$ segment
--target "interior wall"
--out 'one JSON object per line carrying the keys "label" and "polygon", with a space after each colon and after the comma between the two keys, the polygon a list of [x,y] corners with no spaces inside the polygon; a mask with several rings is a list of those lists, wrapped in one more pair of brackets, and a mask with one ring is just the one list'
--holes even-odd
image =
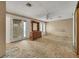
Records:
{"label": "interior wall", "polygon": [[6,34],[5,29],[6,29],[5,26],[6,25],[5,22],[6,21],[5,18],[5,9],[6,11],[5,4],[7,3],[3,2],[0,1],[0,57],[4,56],[6,53],[5,52],[6,46],[5,42],[6,44],[5,40],[6,36],[5,38],[5,32]]}
{"label": "interior wall", "polygon": [[10,20],[10,16],[8,15],[6,15],[6,42],[9,43],[10,41],[10,35],[11,37],[10,33],[11,34],[10,28],[11,24],[10,26],[11,21]]}
{"label": "interior wall", "polygon": [[47,33],[50,34],[54,34],[60,36],[67,36],[72,37],[73,33],[73,19],[71,18],[69,19],[62,20],[56,21],[48,22],[46,28]]}
{"label": "interior wall", "polygon": [[31,26],[30,28],[31,25],[30,22],[32,20],[18,16],[9,14],[6,14],[6,42],[8,43],[12,41],[13,41],[13,21],[11,20],[16,19],[26,20],[27,21],[27,25],[26,29],[27,27],[26,31],[27,35],[26,34],[27,38],[29,38]]}
{"label": "interior wall", "polygon": [[77,49],[77,10],[74,15],[74,47],[76,51]]}

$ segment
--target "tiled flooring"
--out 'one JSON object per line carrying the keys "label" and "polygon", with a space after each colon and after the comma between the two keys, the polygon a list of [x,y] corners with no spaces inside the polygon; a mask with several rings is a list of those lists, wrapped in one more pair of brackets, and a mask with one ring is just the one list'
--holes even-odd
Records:
{"label": "tiled flooring", "polygon": [[8,58],[12,57],[13,58],[17,57],[22,58],[71,58],[69,57],[73,58],[71,57],[77,57],[75,52],[72,46],[72,38],[66,37],[57,36],[53,35],[48,35],[46,36],[45,36],[34,41],[26,40],[21,41],[13,43],[10,43],[6,45],[6,51],[7,49],[6,54],[6,56],[4,57]]}

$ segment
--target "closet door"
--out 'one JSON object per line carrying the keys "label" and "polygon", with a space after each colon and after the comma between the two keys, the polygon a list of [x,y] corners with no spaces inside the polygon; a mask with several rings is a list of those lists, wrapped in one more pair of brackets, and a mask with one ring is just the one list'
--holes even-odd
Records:
{"label": "closet door", "polygon": [[22,38],[23,34],[22,32],[23,32],[22,26],[23,28],[22,23],[22,21],[17,19],[13,19],[13,37],[12,42],[24,39]]}

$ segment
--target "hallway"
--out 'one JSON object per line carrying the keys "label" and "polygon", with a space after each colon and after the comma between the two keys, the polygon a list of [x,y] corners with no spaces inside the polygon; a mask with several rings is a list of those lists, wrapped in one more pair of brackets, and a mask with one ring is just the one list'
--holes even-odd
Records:
{"label": "hallway", "polygon": [[68,58],[72,57],[70,58],[74,57],[72,58],[77,57],[75,52],[72,46],[72,38],[70,37],[66,37],[62,36],[64,37],[53,35],[45,35],[47,36],[43,36],[43,37],[38,39],[34,41],[28,40],[19,41],[19,42],[10,43],[6,45],[7,49],[6,47],[7,52],[6,50],[6,56],[4,56],[8,58],[9,57],[13,58],[17,57],[21,58],[19,57],[24,58],[33,58],[31,57],[36,58],[49,58],[53,57],[54,58],[55,57],[60,58],[64,58],[64,57]]}

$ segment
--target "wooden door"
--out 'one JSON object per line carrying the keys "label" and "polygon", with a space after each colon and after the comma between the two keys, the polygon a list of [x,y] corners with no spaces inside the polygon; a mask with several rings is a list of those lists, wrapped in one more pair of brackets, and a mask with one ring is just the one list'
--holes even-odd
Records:
{"label": "wooden door", "polygon": [[77,10],[77,53],[79,56],[79,7]]}
{"label": "wooden door", "polygon": [[1,1],[3,2],[0,1],[0,57],[4,56],[6,53],[5,54],[6,48],[6,41],[5,43],[6,37],[6,20],[5,17],[6,19],[5,14],[6,16],[5,9],[6,11],[5,6],[6,8],[5,2]]}
{"label": "wooden door", "polygon": [[[79,55],[79,2],[78,2],[76,10],[76,16],[74,16],[78,19],[74,19],[78,21],[76,22],[77,24],[77,55]],[[76,40],[76,39],[75,38],[75,40]]]}

